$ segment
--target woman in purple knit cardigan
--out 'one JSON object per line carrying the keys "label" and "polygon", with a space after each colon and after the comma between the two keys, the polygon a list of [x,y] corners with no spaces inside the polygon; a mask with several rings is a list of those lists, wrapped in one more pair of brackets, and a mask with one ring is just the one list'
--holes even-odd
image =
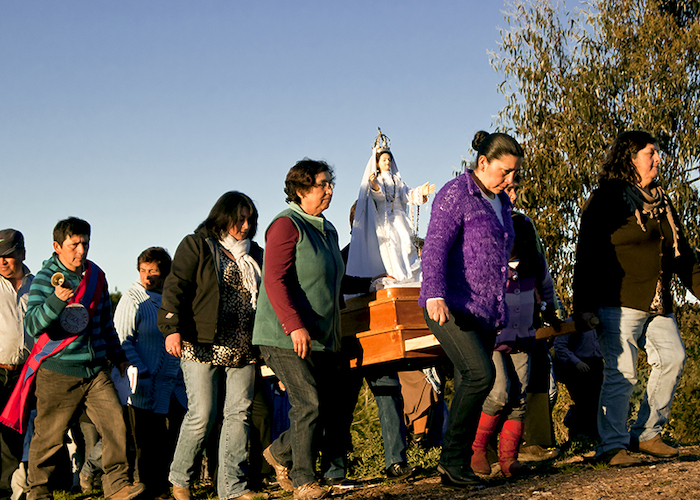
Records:
{"label": "woman in purple knit cardigan", "polygon": [[451,406],[438,469],[446,486],[469,487],[481,482],[470,467],[471,451],[483,403],[492,386],[495,375],[491,357],[497,331],[507,324],[505,297],[509,260],[514,234],[511,215],[512,205],[504,190],[511,183],[523,160],[523,149],[513,138],[506,134],[479,131],[475,136],[471,146],[478,152],[475,167],[449,182],[439,191],[433,204],[430,222],[422,254],[423,278],[419,302],[423,307],[427,323],[455,367],[455,392]]}

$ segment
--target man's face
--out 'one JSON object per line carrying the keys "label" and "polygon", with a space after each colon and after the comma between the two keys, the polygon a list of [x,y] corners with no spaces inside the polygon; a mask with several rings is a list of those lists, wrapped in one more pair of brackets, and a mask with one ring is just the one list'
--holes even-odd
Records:
{"label": "man's face", "polygon": [[6,256],[0,256],[0,275],[8,279],[16,279],[22,277],[22,263],[25,257],[19,253],[21,252],[16,251]]}
{"label": "man's face", "polygon": [[54,249],[63,265],[70,271],[74,272],[81,268],[87,258],[89,243],[89,235],[73,235],[66,238],[64,242],[60,245],[56,242],[53,243]]}

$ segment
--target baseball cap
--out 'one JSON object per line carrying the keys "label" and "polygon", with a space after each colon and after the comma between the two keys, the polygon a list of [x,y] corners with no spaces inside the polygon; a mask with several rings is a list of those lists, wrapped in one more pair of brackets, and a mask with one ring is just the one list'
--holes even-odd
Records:
{"label": "baseball cap", "polygon": [[24,243],[24,238],[21,232],[13,229],[0,230],[0,256],[7,256],[15,252],[24,252],[25,248]]}

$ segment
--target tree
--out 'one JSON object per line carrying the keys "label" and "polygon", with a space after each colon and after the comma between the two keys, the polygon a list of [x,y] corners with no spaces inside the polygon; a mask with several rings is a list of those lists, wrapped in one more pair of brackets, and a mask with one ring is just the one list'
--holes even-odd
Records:
{"label": "tree", "polygon": [[643,129],[657,137],[664,156],[660,180],[679,212],[691,244],[696,248],[700,243],[697,179],[700,160],[700,0],[589,0],[570,12],[564,4],[543,0],[514,0],[504,13],[508,28],[502,30],[499,51],[491,54],[491,65],[505,77],[499,88],[507,100],[497,119],[498,128],[514,133],[526,151],[520,202],[534,220],[547,247],[548,257],[559,295],[569,304],[575,250],[581,207],[596,184],[597,166],[605,150],[620,131]]}

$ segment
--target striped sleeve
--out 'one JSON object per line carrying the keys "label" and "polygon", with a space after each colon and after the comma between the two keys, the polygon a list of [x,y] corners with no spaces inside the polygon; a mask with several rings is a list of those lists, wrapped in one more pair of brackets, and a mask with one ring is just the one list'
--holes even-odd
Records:
{"label": "striped sleeve", "polygon": [[58,298],[54,292],[54,288],[51,284],[51,271],[43,268],[36,276],[31,285],[28,300],[26,313],[24,318],[25,332],[37,340],[40,335],[48,330],[53,321],[57,319],[65,307],[67,303]]}
{"label": "striped sleeve", "polygon": [[[116,331],[121,342],[122,347],[126,354],[129,363],[137,367],[139,371],[139,374],[148,373],[149,369],[141,359],[137,347],[137,343],[144,340],[139,338],[139,334],[137,326],[137,317],[139,314],[139,304],[128,290],[120,299],[115,311],[114,318],[114,323]],[[155,313],[153,320],[155,327]],[[162,343],[162,336],[160,339]]]}

